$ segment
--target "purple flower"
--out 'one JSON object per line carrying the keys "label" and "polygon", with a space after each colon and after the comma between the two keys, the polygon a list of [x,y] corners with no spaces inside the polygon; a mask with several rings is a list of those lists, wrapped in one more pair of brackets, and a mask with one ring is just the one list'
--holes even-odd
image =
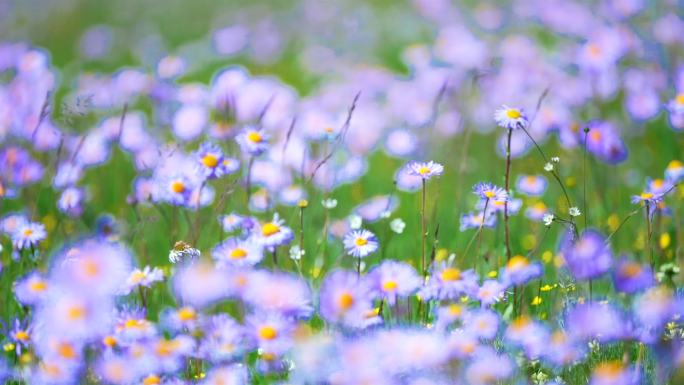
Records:
{"label": "purple flower", "polygon": [[577,305],[569,310],[565,317],[565,323],[568,333],[572,337],[586,342],[595,339],[602,343],[615,341],[631,336],[631,327],[623,313],[607,303],[589,302]]}
{"label": "purple flower", "polygon": [[38,245],[40,241],[45,240],[47,233],[43,224],[35,222],[27,222],[19,225],[11,235],[14,248],[18,250],[22,250],[28,248],[32,248]]}
{"label": "purple flower", "polygon": [[541,196],[547,188],[548,182],[544,176],[540,175],[520,175],[517,180],[517,189],[524,194],[531,196]]}
{"label": "purple flower", "polygon": [[80,216],[83,210],[82,206],[84,199],[85,195],[83,190],[79,188],[75,187],[69,187],[63,191],[60,197],[57,205],[59,210],[70,216],[75,217]]}
{"label": "purple flower", "polygon": [[479,196],[482,200],[503,201],[501,202],[509,200],[508,194],[505,190],[490,183],[486,182],[481,182],[483,183],[479,183],[473,187],[473,193]]}
{"label": "purple flower", "polygon": [[440,176],[443,172],[444,168],[441,164],[431,161],[427,162],[422,162],[412,161],[406,164],[410,174],[421,178],[426,180],[436,176]]}
{"label": "purple flower", "polygon": [[529,123],[526,115],[521,108],[516,108],[506,106],[508,105],[503,105],[498,109],[496,111],[494,117],[497,124],[501,127],[508,129],[526,128]]}
{"label": "purple flower", "polygon": [[367,278],[376,296],[386,300],[392,306],[398,297],[407,297],[417,290],[421,283],[421,279],[416,272],[414,268],[407,264],[390,260],[387,260],[369,272]]}
{"label": "purple flower", "polygon": [[655,278],[650,265],[638,263],[634,261],[630,261],[627,257],[623,257],[617,265],[613,273],[613,280],[616,290],[625,293],[632,294],[636,292],[642,291],[653,286],[655,283]]}
{"label": "purple flower", "polygon": [[589,229],[584,231],[578,240],[571,240],[569,235],[562,247],[562,251],[568,268],[573,276],[578,280],[589,280],[600,276],[604,274],[611,268],[613,256],[609,246],[606,242],[605,238],[597,231]]}
{"label": "purple flower", "polygon": [[511,285],[515,286],[522,285],[529,281],[542,275],[543,271],[542,265],[538,262],[531,263],[525,256],[517,255],[510,259],[502,271],[502,283],[506,285]]}
{"label": "purple flower", "polygon": [[463,295],[476,295],[479,288],[477,275],[472,269],[464,271],[443,262],[436,265],[432,268],[432,273],[428,282],[419,292],[420,297],[427,300],[432,299],[457,299]]}
{"label": "purple flower", "polygon": [[269,146],[268,143],[269,135],[262,130],[252,127],[246,127],[243,132],[237,135],[236,140],[240,147],[243,153],[253,156],[258,156],[267,150]]}
{"label": "purple flower", "polygon": [[347,234],[345,236],[343,241],[345,249],[349,255],[358,258],[363,258],[376,251],[379,246],[377,239],[373,233],[364,229],[359,230],[354,230]]}
{"label": "purple flower", "polygon": [[320,293],[320,312],[322,317],[329,322],[334,323],[339,323],[345,326],[350,327],[358,328],[366,326],[370,318],[375,318],[376,316],[373,310],[371,298],[371,292],[365,281],[359,279],[356,273],[342,270],[338,270],[330,273],[326,276],[321,286]]}

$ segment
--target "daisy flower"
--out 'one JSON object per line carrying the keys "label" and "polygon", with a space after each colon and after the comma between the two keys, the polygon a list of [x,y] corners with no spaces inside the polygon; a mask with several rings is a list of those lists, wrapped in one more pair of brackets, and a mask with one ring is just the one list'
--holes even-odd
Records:
{"label": "daisy flower", "polygon": [[422,162],[412,161],[407,164],[407,166],[410,175],[417,176],[427,180],[435,176],[439,176],[443,173],[444,167],[440,164],[432,161],[426,162]]}
{"label": "daisy flower", "polygon": [[477,292],[476,298],[481,302],[482,306],[489,306],[497,302],[503,298],[506,286],[498,281],[490,279],[491,280],[485,280],[480,287]]}
{"label": "daisy flower", "polygon": [[277,313],[261,313],[248,316],[246,323],[246,330],[255,342],[258,348],[268,353],[279,355],[284,353],[289,349],[292,344],[292,332],[294,328],[291,322]]}
{"label": "daisy flower", "polygon": [[38,272],[37,271],[33,271],[15,283],[14,290],[15,295],[20,303],[24,305],[34,305],[39,303],[45,298],[49,285],[47,279]]}
{"label": "daisy flower", "polygon": [[655,285],[656,282],[654,272],[648,264],[641,264],[623,257],[617,265],[613,273],[613,282],[617,291],[624,293],[632,294],[649,288]]}
{"label": "daisy flower", "polygon": [[359,281],[357,274],[349,271],[337,270],[328,274],[321,285],[320,294],[320,313],[323,318],[329,322],[334,323],[339,323],[345,326],[352,327],[365,327],[368,323],[368,319],[373,309],[372,305],[371,292],[365,281]]}
{"label": "daisy flower", "polygon": [[12,234],[12,242],[15,249],[20,250],[37,246],[39,242],[45,239],[47,235],[47,233],[43,224],[35,222],[26,222],[18,226]]}
{"label": "daisy flower", "polygon": [[74,187],[69,187],[63,191],[58,201],[57,206],[59,210],[68,215],[73,217],[77,217],[82,214],[83,209],[82,205],[85,197],[85,193],[82,189]]}
{"label": "daisy flower", "polygon": [[392,306],[398,297],[406,297],[410,295],[420,287],[422,281],[416,272],[414,268],[407,264],[390,260],[387,260],[369,272],[368,279],[375,295],[386,300]]}
{"label": "daisy flower", "polygon": [[268,149],[268,143],[269,135],[262,130],[252,127],[246,127],[241,133],[237,135],[236,140],[240,147],[243,153],[245,153],[251,156],[258,156]]}
{"label": "daisy flower", "polygon": [[222,176],[225,172],[223,166],[223,153],[217,145],[209,142],[206,142],[201,145],[199,149],[195,154],[199,171],[206,179],[215,179]]}
{"label": "daisy flower", "polygon": [[668,165],[665,171],[665,178],[671,183],[677,183],[684,178],[684,163],[678,160],[672,160]]}
{"label": "daisy flower", "polygon": [[272,250],[277,247],[291,242],[294,237],[293,231],[288,227],[284,225],[284,220],[280,219],[278,213],[274,213],[273,218],[270,222],[262,223],[258,228],[254,229],[255,233],[254,235],[259,242],[267,249]]}
{"label": "daisy flower", "polygon": [[432,269],[432,273],[428,282],[419,292],[420,297],[427,300],[432,299],[457,299],[463,295],[476,295],[479,288],[477,274],[471,269],[463,271],[444,262],[435,265]]}
{"label": "daisy flower", "polygon": [[487,182],[482,182],[484,183],[479,183],[473,187],[473,193],[479,196],[482,200],[503,201],[509,200],[508,193],[503,189],[499,187]]}
{"label": "daisy flower", "polygon": [[494,215],[494,210],[486,212],[486,214],[482,212],[476,213],[467,213],[462,215],[460,219],[460,231],[465,231],[469,229],[479,229],[480,227],[484,227],[493,228],[496,223],[496,215]]}
{"label": "daisy flower", "polygon": [[494,116],[496,123],[501,127],[508,129],[515,129],[521,127],[526,128],[528,124],[528,119],[525,113],[521,108],[516,108],[506,106],[508,105],[503,105],[495,112]]}
{"label": "daisy flower", "polygon": [[134,269],[129,275],[124,288],[123,294],[127,294],[137,287],[150,287],[153,283],[157,282],[161,282],[164,278],[163,272],[160,268],[156,267],[152,268],[149,266],[145,266],[142,270],[138,268]]}
{"label": "daisy flower", "polygon": [[517,180],[517,189],[524,194],[531,196],[541,196],[545,191],[547,187],[548,183],[547,179],[541,175],[520,175]]}
{"label": "daisy flower", "polygon": [[590,229],[584,231],[578,240],[572,241],[569,236],[562,246],[563,254],[568,268],[576,280],[585,280],[595,278],[602,275],[608,271],[612,266],[613,256],[609,246],[605,242],[605,237],[595,230]]}
{"label": "daisy flower", "polygon": [[345,235],[343,242],[345,249],[349,255],[358,258],[363,258],[377,250],[379,246],[377,239],[373,233],[364,229],[354,230]]}
{"label": "daisy flower", "polygon": [[529,281],[542,275],[542,265],[536,262],[532,263],[525,257],[520,255],[516,255],[509,260],[502,272],[502,279],[504,284],[516,286],[521,285]]}
{"label": "daisy flower", "polygon": [[631,199],[632,204],[644,203],[653,204],[657,203],[662,200],[663,196],[649,191],[645,191],[638,195],[633,195]]}
{"label": "daisy flower", "polygon": [[188,205],[194,189],[194,187],[188,179],[182,176],[176,176],[166,179],[161,182],[162,196],[165,201],[171,204],[181,206]]}
{"label": "daisy flower", "polygon": [[263,258],[263,246],[251,237],[246,239],[233,238],[229,238],[222,242],[213,249],[212,256],[220,265],[241,266],[253,266],[260,262]]}
{"label": "daisy flower", "polygon": [[498,315],[495,311],[487,309],[481,309],[467,314],[467,315],[464,319],[464,328],[466,332],[486,340],[491,339],[495,337],[499,328],[500,319]]}
{"label": "daisy flower", "polygon": [[540,201],[535,203],[529,207],[525,211],[525,216],[530,219],[534,221],[541,221],[545,216],[548,212],[548,208],[544,203]]}
{"label": "daisy flower", "polygon": [[597,365],[592,373],[589,385],[637,385],[641,383],[639,372],[633,368],[624,366],[621,361],[612,361],[610,362],[604,362]]}
{"label": "daisy flower", "polygon": [[678,93],[673,99],[669,101],[667,105],[667,109],[673,114],[679,115],[683,115],[684,113],[684,93]]}

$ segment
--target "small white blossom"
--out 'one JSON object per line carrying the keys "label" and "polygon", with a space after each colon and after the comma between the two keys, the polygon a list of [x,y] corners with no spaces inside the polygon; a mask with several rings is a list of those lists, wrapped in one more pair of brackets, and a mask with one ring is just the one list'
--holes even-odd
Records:
{"label": "small white blossom", "polygon": [[549,163],[546,163],[544,166],[544,170],[549,172],[553,171],[554,167],[553,164]]}
{"label": "small white blossom", "polygon": [[551,162],[555,163],[559,163],[560,162],[560,158],[558,157],[552,157],[551,160]]}
{"label": "small white blossom", "polygon": [[321,203],[324,208],[328,209],[332,209],[336,207],[338,203],[336,199],[330,198],[326,199],[323,199]]}
{"label": "small white blossom", "polygon": [[385,210],[380,213],[380,218],[384,218],[382,219],[389,218],[391,216],[391,212],[389,210]]}
{"label": "small white blossom", "polygon": [[297,245],[290,247],[289,257],[293,260],[298,261],[304,256],[305,252],[305,250],[299,249],[301,248]]}
{"label": "small white blossom", "polygon": [[544,224],[544,225],[549,226],[551,225],[554,219],[555,218],[553,214],[548,213],[543,215],[542,220]]}
{"label": "small white blossom", "polygon": [[400,218],[394,218],[390,223],[390,229],[394,232],[398,234],[401,234],[404,230],[406,225],[404,221]]}
{"label": "small white blossom", "polygon": [[569,210],[569,215],[575,217],[582,215],[578,207],[570,207]]}
{"label": "small white blossom", "polygon": [[354,214],[348,217],[348,220],[350,228],[355,230],[361,228],[363,219],[359,216]]}

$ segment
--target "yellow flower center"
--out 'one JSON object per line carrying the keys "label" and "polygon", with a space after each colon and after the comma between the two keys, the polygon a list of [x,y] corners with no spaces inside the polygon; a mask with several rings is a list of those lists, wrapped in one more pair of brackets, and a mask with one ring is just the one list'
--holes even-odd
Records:
{"label": "yellow flower center", "polygon": [[247,133],[247,139],[251,141],[252,142],[257,143],[261,142],[263,138],[262,137],[260,133],[254,131]]}
{"label": "yellow flower center", "polygon": [[212,154],[206,154],[201,160],[204,166],[208,167],[209,168],[215,168],[218,164],[218,158]]}
{"label": "yellow flower center", "polygon": [[117,345],[117,341],[115,337],[111,336],[107,336],[103,338],[103,343],[105,346],[112,347]]}
{"label": "yellow flower center", "polygon": [[603,363],[597,366],[595,370],[595,374],[600,378],[605,379],[615,379],[621,374],[623,369],[622,365],[618,362],[606,362],[608,363]]}
{"label": "yellow flower center", "polygon": [[626,262],[620,269],[620,275],[624,277],[632,278],[637,276],[637,275],[641,273],[642,269],[642,268],[638,263],[630,262]]}
{"label": "yellow flower center", "polygon": [[274,223],[270,222],[265,224],[264,224],[262,228],[262,234],[265,236],[271,236],[279,232],[280,231],[280,227]]}
{"label": "yellow flower center", "polygon": [[278,333],[276,329],[271,326],[267,325],[259,328],[258,334],[261,339],[267,340],[271,340],[275,339],[278,335]]}
{"label": "yellow flower center", "polygon": [[642,199],[652,199],[654,196],[654,194],[649,192],[643,192],[645,193],[641,193],[641,195],[640,195]]}
{"label": "yellow flower center", "polygon": [[157,355],[161,357],[165,357],[171,355],[174,351],[180,347],[180,342],[176,340],[161,340],[157,343],[155,351]]}
{"label": "yellow flower center", "polygon": [[21,330],[15,333],[15,338],[20,341],[27,341],[29,338],[29,334],[25,331]]}
{"label": "yellow flower center", "polygon": [[659,188],[663,187],[664,183],[665,182],[661,179],[656,179],[652,181],[654,182],[653,183],[654,187]]}
{"label": "yellow flower center", "polygon": [[461,271],[458,269],[450,267],[444,269],[441,273],[441,279],[448,282],[460,280],[461,276]]}
{"label": "yellow flower center", "polygon": [[143,381],[143,385],[157,385],[161,384],[161,380],[159,376],[155,375],[148,375]]}
{"label": "yellow flower center", "polygon": [[521,117],[521,114],[519,110],[515,109],[508,109],[506,112],[507,117],[511,119],[517,119]]}
{"label": "yellow flower center", "polygon": [[357,237],[355,241],[355,244],[358,246],[363,246],[367,245],[368,242],[367,239],[361,237]]}
{"label": "yellow flower center", "polygon": [[32,229],[28,228],[24,230],[23,233],[24,236],[27,237],[31,236],[34,232]]}
{"label": "yellow flower center", "polygon": [[237,247],[239,248],[234,248],[230,253],[230,258],[233,259],[242,259],[246,257],[248,253],[247,252],[245,249],[241,248]]}
{"label": "yellow flower center", "polygon": [[518,270],[523,268],[527,266],[529,263],[526,257],[519,255],[515,255],[517,256],[512,257],[507,264],[507,268],[510,270]]}
{"label": "yellow flower center", "polygon": [[393,280],[387,280],[389,281],[386,281],[382,284],[382,288],[383,290],[388,292],[392,292],[396,290],[398,286],[397,282]]}
{"label": "yellow flower center", "polygon": [[57,353],[62,357],[68,359],[72,359],[76,357],[76,353],[74,348],[73,348],[71,344],[67,343],[60,343],[57,349]]}
{"label": "yellow flower center", "polygon": [[183,322],[191,321],[195,320],[197,315],[196,314],[195,310],[189,307],[182,307],[184,308],[179,309],[177,313],[179,320]]}
{"label": "yellow flower center", "polygon": [[174,193],[178,193],[179,194],[184,192],[186,188],[183,182],[179,181],[175,181],[171,184],[171,188]]}
{"label": "yellow flower center", "polygon": [[451,304],[448,309],[450,314],[453,316],[459,316],[462,314],[462,310],[463,310],[461,306],[457,304]]}
{"label": "yellow flower center", "polygon": [[668,164],[667,169],[670,170],[678,169],[684,167],[684,163],[678,160],[673,160]]}
{"label": "yellow flower center", "polygon": [[537,177],[533,175],[531,175],[526,177],[526,181],[528,184],[532,184],[536,183],[537,179]]}
{"label": "yellow flower center", "polygon": [[677,104],[684,105],[684,93],[681,93],[676,96],[675,100]]}
{"label": "yellow flower center", "polygon": [[140,271],[134,271],[131,276],[131,281],[134,283],[140,283],[146,276],[144,272]]}
{"label": "yellow flower center", "polygon": [[488,190],[489,191],[485,191],[484,194],[487,198],[491,198],[490,199],[494,197],[495,195],[494,191]]}
{"label": "yellow flower center", "polygon": [[67,318],[72,321],[76,321],[85,318],[86,313],[86,309],[82,306],[78,305],[75,305],[68,309],[67,314]]}
{"label": "yellow flower center", "polygon": [[97,263],[97,262],[90,258],[83,260],[83,266],[82,266],[84,274],[88,277],[94,277],[98,275],[100,269],[98,264]]}
{"label": "yellow flower center", "polygon": [[597,130],[596,130],[589,132],[589,136],[593,141],[597,142],[601,140],[602,136],[601,132]]}
{"label": "yellow flower center", "polygon": [[352,295],[349,293],[343,293],[339,298],[339,305],[342,310],[345,311],[351,308],[354,303],[354,299]]}
{"label": "yellow flower center", "polygon": [[40,281],[35,281],[30,283],[29,287],[32,291],[37,292],[44,292],[47,288],[47,284],[45,281],[39,280]]}
{"label": "yellow flower center", "polygon": [[424,167],[420,167],[419,170],[418,170],[421,175],[425,175],[429,173],[430,172],[430,168],[423,166]]}

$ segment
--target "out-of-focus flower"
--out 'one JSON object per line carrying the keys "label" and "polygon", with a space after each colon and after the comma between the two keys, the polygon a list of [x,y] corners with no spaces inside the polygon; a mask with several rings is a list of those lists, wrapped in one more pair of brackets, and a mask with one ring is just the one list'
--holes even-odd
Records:
{"label": "out-of-focus flower", "polygon": [[263,258],[263,247],[253,236],[246,239],[234,238],[229,238],[217,245],[212,252],[212,256],[220,265],[237,266],[253,266],[260,262]]}
{"label": "out-of-focus flower", "polygon": [[573,217],[576,217],[581,215],[580,209],[577,207],[570,207],[569,210],[569,215]]}
{"label": "out-of-focus flower", "polygon": [[251,156],[258,156],[268,149],[268,141],[270,137],[262,130],[252,127],[246,127],[236,138],[236,140],[243,152]]}
{"label": "out-of-focus flower", "polygon": [[617,265],[613,274],[613,280],[616,290],[621,292],[630,294],[647,289],[655,284],[655,279],[653,271],[649,265],[643,265],[623,257]]}
{"label": "out-of-focus flower", "polygon": [[372,310],[372,305],[369,288],[364,281],[360,281],[356,274],[348,271],[337,270],[328,274],[321,285],[320,294],[320,308],[321,316],[329,322],[338,323],[350,327],[365,327],[368,323],[368,319],[376,316],[369,316]]}
{"label": "out-of-focus flower", "polygon": [[332,209],[336,207],[338,203],[336,199],[330,198],[329,198],[322,200],[321,203],[323,207],[329,210]]}
{"label": "out-of-focus flower", "polygon": [[542,220],[545,226],[551,226],[555,218],[555,216],[554,215],[550,213],[547,213],[543,215]]}
{"label": "out-of-focus flower", "polygon": [[390,223],[390,229],[394,232],[398,234],[402,234],[404,230],[406,225],[404,221],[400,218],[394,218]]}
{"label": "out-of-focus flower", "polygon": [[387,300],[390,305],[394,304],[398,297],[407,297],[419,288],[422,281],[414,269],[409,265],[395,261],[387,260],[369,272],[367,279],[374,293],[379,297]]}
{"label": "out-of-focus flower", "polygon": [[12,242],[15,249],[20,250],[36,247],[40,242],[46,238],[47,233],[43,224],[35,222],[27,222],[19,225],[12,233]]}
{"label": "out-of-focus flower", "polygon": [[293,231],[288,227],[284,225],[284,220],[280,219],[279,214],[275,213],[271,221],[262,224],[255,229],[254,230],[256,239],[267,249],[272,250],[276,247],[290,243],[294,238]]}
{"label": "out-of-focus flower", "polygon": [[152,268],[149,266],[145,266],[142,270],[138,268],[134,269],[129,275],[124,288],[123,294],[127,294],[137,287],[150,287],[153,283],[162,281],[164,279],[164,275],[161,269],[157,267]]}
{"label": "out-of-focus flower", "polygon": [[541,264],[537,262],[530,263],[526,257],[517,254],[510,259],[502,271],[502,280],[505,285],[513,285],[515,286],[524,284],[530,280],[541,276],[543,271]]}
{"label": "out-of-focus flower", "polygon": [[588,280],[602,275],[608,271],[612,265],[612,253],[609,246],[605,244],[605,239],[601,234],[594,230],[584,230],[579,239],[573,241],[569,235],[564,243],[562,249],[568,268],[574,277],[579,280]]}
{"label": "out-of-focus flower", "polygon": [[517,189],[524,194],[531,196],[541,196],[547,188],[548,182],[544,176],[540,175],[521,175],[517,181]]}

